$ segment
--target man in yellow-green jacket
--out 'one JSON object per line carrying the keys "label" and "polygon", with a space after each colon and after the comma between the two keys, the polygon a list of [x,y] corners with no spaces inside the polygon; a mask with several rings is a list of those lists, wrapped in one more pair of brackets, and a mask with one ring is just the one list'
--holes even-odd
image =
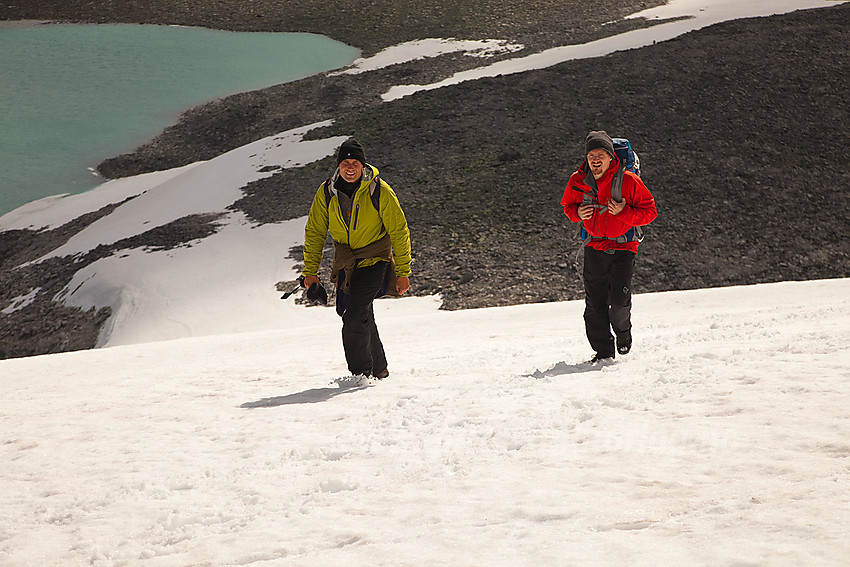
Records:
{"label": "man in yellow-green jacket", "polygon": [[329,233],[334,243],[334,259],[331,278],[337,289],[337,312],[343,319],[342,338],[347,364],[352,376],[384,378],[389,375],[386,358],[374,319],[373,300],[385,294],[400,296],[409,289],[411,254],[410,236],[406,219],[397,197],[391,187],[379,177],[378,169],[366,163],[364,148],[354,139],[349,139],[340,146],[337,155],[338,168],[331,178],[320,186],[312,202],[305,230],[303,284],[308,289],[314,284],[321,284],[318,274],[326,238]]}

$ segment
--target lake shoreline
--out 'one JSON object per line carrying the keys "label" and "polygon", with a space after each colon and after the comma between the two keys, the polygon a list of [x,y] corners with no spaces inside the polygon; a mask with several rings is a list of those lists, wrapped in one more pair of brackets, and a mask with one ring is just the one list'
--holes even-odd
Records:
{"label": "lake shoreline", "polygon": [[0,20],[0,29],[23,29],[36,26],[49,24],[52,23],[48,20],[30,20],[10,21],[6,21]]}
{"label": "lake shoreline", "polygon": [[77,194],[97,187],[109,177],[98,175],[97,164],[115,155],[131,152],[150,141],[176,122],[186,111],[210,101],[295,80],[351,63],[360,55],[357,49],[317,34],[232,32],[207,28],[127,24],[52,24],[11,27],[0,33],[0,73],[7,79],[0,84],[0,145],[7,167],[0,169],[0,216],[37,199],[64,193]]}

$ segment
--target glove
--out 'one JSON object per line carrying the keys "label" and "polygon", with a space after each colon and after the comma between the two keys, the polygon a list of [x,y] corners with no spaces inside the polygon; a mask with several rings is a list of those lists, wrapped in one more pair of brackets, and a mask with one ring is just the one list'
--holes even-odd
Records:
{"label": "glove", "polygon": [[323,305],[327,304],[328,299],[328,295],[325,289],[321,284],[314,283],[307,289],[307,297],[309,300],[318,302]]}

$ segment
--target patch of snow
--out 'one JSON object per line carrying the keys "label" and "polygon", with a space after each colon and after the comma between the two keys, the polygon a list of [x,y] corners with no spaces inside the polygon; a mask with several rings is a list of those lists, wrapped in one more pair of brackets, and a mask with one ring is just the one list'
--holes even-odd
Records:
{"label": "patch of snow", "polygon": [[41,287],[32,289],[29,293],[11,299],[10,305],[0,311],[5,314],[11,314],[24,308],[31,304],[41,290]]}
{"label": "patch of snow", "polygon": [[[295,129],[248,144],[225,153],[206,162],[200,162],[181,168],[180,172],[153,186],[119,207],[109,215],[96,221],[75,235],[66,243],[44,256],[41,260],[53,257],[72,256],[87,252],[102,244],[110,244],[125,238],[131,237],[190,215],[224,211],[242,196],[241,188],[251,182],[273,175],[276,166],[280,168],[298,167],[331,155],[346,137],[338,137],[309,141],[303,141],[304,134],[316,128],[329,125],[330,120]],[[128,183],[134,184],[133,177]]]}
{"label": "patch of snow", "polygon": [[371,57],[356,59],[349,68],[329,74],[333,75],[359,74],[383,68],[393,65],[452,53],[461,52],[468,56],[484,58],[520,50],[525,46],[518,44],[512,44],[504,40],[467,40],[429,38],[402,43],[389,47]]}

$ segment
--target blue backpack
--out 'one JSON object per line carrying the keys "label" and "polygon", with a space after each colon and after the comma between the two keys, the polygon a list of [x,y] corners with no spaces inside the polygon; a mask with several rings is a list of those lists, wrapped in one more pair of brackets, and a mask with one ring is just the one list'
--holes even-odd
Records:
{"label": "blue backpack", "polygon": [[[612,138],[615,152],[620,162],[620,166],[614,176],[611,191],[612,198],[618,202],[622,200],[622,186],[625,170],[629,170],[640,177],[640,161],[639,157],[632,147],[628,139],[622,138]],[[635,241],[640,242],[644,237],[644,227],[633,227],[624,234],[616,238],[591,237],[584,228],[580,221],[577,236],[585,246],[591,239],[606,239],[622,243]],[[592,184],[593,196],[585,194],[583,203],[590,204],[595,204],[597,189],[594,182]]]}

